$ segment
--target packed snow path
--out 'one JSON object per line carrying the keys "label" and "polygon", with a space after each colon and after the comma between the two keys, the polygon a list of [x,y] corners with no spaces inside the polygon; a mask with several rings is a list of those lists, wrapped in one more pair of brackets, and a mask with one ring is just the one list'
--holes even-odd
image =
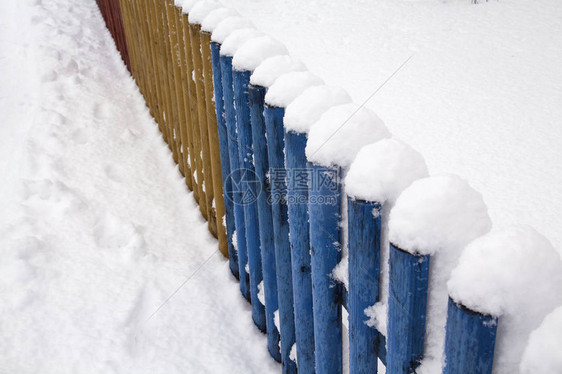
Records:
{"label": "packed snow path", "polygon": [[[121,61],[94,1],[32,0],[0,1],[0,166],[3,180],[0,188],[0,373],[275,373],[281,369],[268,355],[265,337],[253,326],[249,304],[243,299],[214,238],[210,234],[166,147],[135,85]],[[169,296],[183,284],[180,290],[168,301]]]}

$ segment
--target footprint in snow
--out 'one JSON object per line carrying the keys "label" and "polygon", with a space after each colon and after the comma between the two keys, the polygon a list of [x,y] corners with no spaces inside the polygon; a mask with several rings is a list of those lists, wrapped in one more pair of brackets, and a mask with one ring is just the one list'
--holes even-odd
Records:
{"label": "footprint in snow", "polygon": [[53,182],[49,179],[45,179],[41,180],[24,180],[24,195],[26,200],[32,198],[30,197],[36,196],[43,200],[50,198],[52,192],[53,186]]}
{"label": "footprint in snow", "polygon": [[[143,229],[119,218],[111,213],[107,212],[96,224],[93,230],[94,239],[96,243],[100,248],[116,250],[121,254],[121,259],[126,262],[135,262],[146,256],[147,252],[146,247],[146,242],[143,235]],[[116,253],[109,254],[114,257]]]}
{"label": "footprint in snow", "polygon": [[128,143],[128,142],[132,142],[136,140],[140,135],[137,130],[133,131],[132,129],[128,128],[127,128],[121,133],[120,138],[121,140]]}
{"label": "footprint in snow", "polygon": [[82,215],[86,209],[87,205],[77,192],[58,180],[43,179],[45,180],[24,180],[24,194],[26,201],[26,206],[31,215],[43,214],[47,213],[54,217],[72,217],[75,215]]}
{"label": "footprint in snow", "polygon": [[33,25],[35,25],[43,23],[46,19],[44,16],[36,16],[38,15],[31,17],[30,23]]}
{"label": "footprint in snow", "polygon": [[93,113],[94,117],[101,120],[109,118],[111,113],[108,105],[97,103],[94,104]]}
{"label": "footprint in snow", "polygon": [[78,128],[73,131],[71,135],[71,139],[77,144],[85,144],[88,142],[88,138],[86,130],[82,128]]}
{"label": "footprint in snow", "polygon": [[67,117],[55,110],[50,109],[42,108],[43,109],[39,112],[34,120],[34,122],[43,127],[51,125],[57,127],[63,125],[67,122]]}
{"label": "footprint in snow", "polygon": [[104,169],[106,176],[111,180],[115,182],[120,183],[124,181],[123,176],[118,167],[114,165],[107,165]]}
{"label": "footprint in snow", "polygon": [[58,73],[55,71],[53,70],[46,73],[41,76],[41,82],[44,83],[48,83],[56,81],[58,78]]}
{"label": "footprint in snow", "polygon": [[17,251],[18,258],[25,261],[29,261],[39,255],[48,251],[49,245],[43,240],[37,237],[33,236],[26,236],[18,240]]}
{"label": "footprint in snow", "polygon": [[0,272],[2,276],[1,284],[2,288],[9,291],[4,293],[2,299],[3,307],[16,311],[20,311],[30,306],[36,298],[34,290],[37,280],[40,276],[40,270],[30,263],[43,249],[44,245],[40,239],[29,237],[20,237],[8,242],[8,251],[0,256]]}
{"label": "footprint in snow", "polygon": [[75,75],[79,73],[79,66],[75,59],[71,58],[64,66],[60,71],[62,73],[67,76]]}

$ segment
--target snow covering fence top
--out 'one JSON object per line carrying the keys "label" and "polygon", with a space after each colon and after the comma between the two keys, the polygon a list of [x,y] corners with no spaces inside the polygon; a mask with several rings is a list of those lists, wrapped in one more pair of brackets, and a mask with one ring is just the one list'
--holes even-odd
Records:
{"label": "snow covering fence top", "polygon": [[[551,311],[562,304],[562,263],[559,255],[547,239],[528,226],[516,226],[489,234],[470,243],[463,252],[448,282],[449,295],[453,301],[480,313],[498,318],[497,335],[497,347],[495,351],[494,364],[497,373],[513,373],[519,370],[520,361],[531,334]],[[526,359],[528,366],[536,365],[540,368],[542,358],[532,357]],[[551,372],[559,372],[562,366],[548,370],[531,371],[536,373]],[[544,357],[547,362],[554,358]],[[449,360],[453,366],[456,360]],[[551,364],[545,362],[545,368]]]}
{"label": "snow covering fence top", "polygon": [[[447,295],[446,282],[464,247],[471,241],[489,231],[491,224],[486,207],[480,194],[471,188],[464,180],[452,175],[441,175],[418,180],[411,184],[398,198],[389,218],[390,264],[390,276],[389,293],[394,296],[388,300],[388,348],[396,349],[400,354],[390,356],[388,364],[393,368],[416,365],[423,359],[420,370],[432,371],[441,369],[447,306]],[[405,283],[402,278],[408,273],[412,277]]]}
{"label": "snow covering fence top", "polygon": [[[489,234],[491,222],[481,195],[456,175],[429,176],[423,157],[409,146],[392,137],[375,113],[352,102],[345,90],[327,85],[290,54],[283,44],[256,29],[246,18],[214,1],[200,0],[99,0],[99,5],[120,50],[126,45],[130,58],[130,69],[183,176],[229,263],[231,272],[240,282],[240,292],[252,305],[252,319],[259,329],[267,333],[268,352],[289,373],[343,373],[342,308],[348,311],[350,373],[377,372],[381,361],[388,373],[545,373],[562,372],[556,348],[562,346],[560,335],[551,333],[560,323],[562,299],[562,262],[548,241],[530,227],[515,227]],[[114,30],[120,18],[124,27],[124,39]]]}

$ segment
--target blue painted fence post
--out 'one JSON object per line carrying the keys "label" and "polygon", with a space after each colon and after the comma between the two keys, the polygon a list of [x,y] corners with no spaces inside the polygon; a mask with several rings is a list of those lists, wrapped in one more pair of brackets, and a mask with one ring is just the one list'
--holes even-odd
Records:
{"label": "blue painted fence post", "polygon": [[379,355],[379,347],[380,342],[378,330],[365,324],[368,319],[365,314],[365,309],[379,301],[380,258],[381,240],[381,216],[382,206],[377,202],[370,202],[354,199],[348,196],[348,234],[349,256],[349,289],[347,302],[349,318],[350,370],[350,374],[363,373],[377,373],[377,359]]}
{"label": "blue painted fence post", "polygon": [[265,135],[264,100],[266,91],[265,87],[249,84],[249,96],[250,114],[255,165],[255,170],[257,177],[261,182],[261,193],[257,196],[258,211],[263,275],[267,332],[268,338],[268,349],[271,355],[276,361],[281,362],[281,357],[279,344],[280,336],[274,322],[274,313],[278,308],[277,282],[275,252],[272,208],[269,201],[270,195],[270,185],[268,176],[269,168],[267,145]]}
{"label": "blue painted fence post", "polygon": [[315,351],[316,373],[321,374],[331,373],[338,374],[342,373],[342,362],[341,285],[331,277],[332,271],[341,259],[341,231],[340,227],[341,215],[341,169],[334,167],[325,167],[307,162],[311,172],[311,182],[309,186],[309,206],[310,232],[314,325]]}
{"label": "blue painted fence post", "polygon": [[425,334],[430,259],[430,255],[416,255],[403,251],[390,243],[390,280],[389,284],[390,290],[387,341],[387,372],[395,374],[406,373],[414,373],[415,368],[419,365],[423,357]]}
{"label": "blue painted fence post", "polygon": [[311,270],[309,220],[308,209],[308,185],[311,174],[307,166],[307,161],[305,153],[305,149],[307,142],[307,134],[290,131],[285,131],[285,138],[286,142],[285,161],[287,170],[289,227],[290,237],[295,321],[298,365],[298,369],[301,374],[315,373],[314,346],[314,325]]}
{"label": "blue painted fence post", "polygon": [[491,374],[492,370],[498,318],[492,316],[482,315],[454,302],[453,300],[449,298],[448,306],[445,347],[446,364],[443,374],[467,373],[482,374]]}
{"label": "blue painted fence post", "polygon": [[250,117],[249,96],[248,89],[251,73],[250,71],[243,71],[233,70],[233,83],[236,114],[236,120],[239,150],[239,162],[245,176],[240,182],[240,187],[242,191],[246,232],[247,249],[250,279],[250,291],[252,303],[252,316],[257,327],[262,331],[266,332],[265,310],[264,306],[258,299],[258,286],[263,280],[262,266],[260,248],[259,226],[257,206],[257,197],[260,192],[261,184],[255,173]]}
{"label": "blue painted fence post", "polygon": [[[238,142],[236,128],[236,115],[234,103],[233,78],[232,67],[232,57],[221,55],[220,58],[226,126],[227,128],[229,156],[231,175],[228,179],[232,182],[239,178],[239,175],[232,175],[235,173],[240,173]],[[233,202],[239,271],[240,289],[244,297],[250,302],[250,284],[249,274],[245,269],[248,262],[246,238],[246,230],[244,216],[244,207],[242,204],[242,194],[234,184],[231,184],[232,190],[224,192],[229,195]]]}
{"label": "blue painted fence post", "polygon": [[268,157],[270,169],[271,200],[275,238],[275,250],[279,307],[279,313],[281,341],[281,354],[284,373],[296,373],[296,365],[290,358],[290,351],[295,341],[295,331],[293,307],[293,294],[291,264],[291,256],[289,240],[288,209],[286,201],[287,188],[286,183],[286,177],[287,171],[284,160],[284,129],[283,120],[285,108],[274,107],[266,105],[264,111],[267,139]]}
{"label": "blue painted fence post", "polygon": [[[221,70],[220,65],[220,45],[215,42],[211,42],[211,48],[213,71],[215,106],[217,120],[221,166],[221,172],[223,183],[223,191],[232,191],[231,181],[229,177],[230,173],[230,163],[228,149],[228,136],[225,117]],[[234,205],[232,200],[224,192],[225,216],[230,269],[233,275],[238,279],[239,277],[239,271],[237,254],[234,248],[233,241],[233,236],[235,228],[234,215]]]}

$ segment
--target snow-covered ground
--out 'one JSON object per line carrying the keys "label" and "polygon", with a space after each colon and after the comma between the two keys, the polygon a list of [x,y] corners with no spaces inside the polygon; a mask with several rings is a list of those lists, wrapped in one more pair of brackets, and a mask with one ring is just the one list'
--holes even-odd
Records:
{"label": "snow-covered ground", "polygon": [[[265,337],[253,325],[249,305],[243,299],[214,238],[210,234],[168,151],[135,85],[121,61],[94,1],[88,0],[0,0],[0,166],[2,178],[0,190],[0,373],[267,373],[281,370],[267,353]],[[154,312],[183,284],[182,288],[153,316]]]}
{"label": "snow-covered ground", "polygon": [[[0,0],[0,249],[0,373],[279,373],[281,367],[268,356],[265,337],[253,326],[250,310],[206,226],[134,84],[121,61],[93,0]],[[514,223],[528,223],[548,237],[562,254],[562,191],[562,153],[560,149],[562,108],[562,2],[555,0],[504,0],[472,5],[470,0],[351,0],[347,1],[249,0],[221,0],[252,20],[259,29],[284,42],[290,51],[328,84],[343,86],[357,103],[363,103],[407,58],[411,59],[366,105],[378,114],[392,133],[422,153],[432,174],[444,172],[458,173],[483,194],[495,231]],[[534,352],[555,321],[554,316],[534,338]]]}
{"label": "snow-covered ground", "polygon": [[260,29],[284,42],[293,55],[303,60],[309,69],[327,83],[345,88],[357,103],[362,103],[408,58],[413,57],[367,104],[382,119],[393,134],[422,153],[432,174],[444,172],[459,174],[484,196],[495,230],[517,223],[529,224],[545,235],[562,254],[562,189],[562,148],[560,144],[562,137],[562,48],[562,2],[555,0],[492,0],[475,5],[469,0],[350,0],[346,1],[292,0],[221,0],[225,5],[237,9]]}

